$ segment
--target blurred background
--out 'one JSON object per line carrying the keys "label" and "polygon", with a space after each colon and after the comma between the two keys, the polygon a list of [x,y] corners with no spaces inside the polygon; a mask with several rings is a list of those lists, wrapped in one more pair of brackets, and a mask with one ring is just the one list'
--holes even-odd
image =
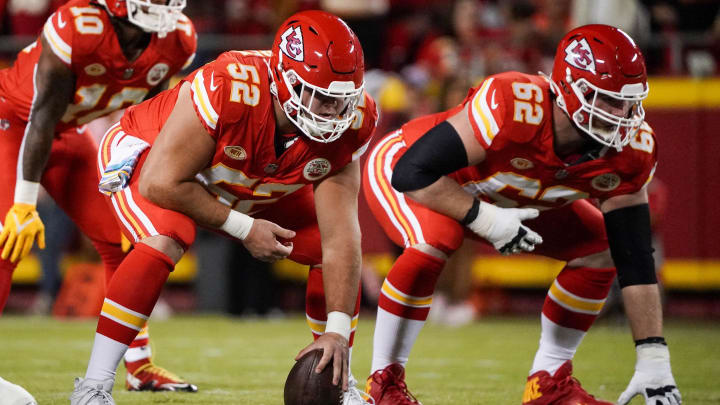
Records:
{"label": "blurred background", "polygon": [[[716,230],[720,225],[720,211],[714,206],[720,199],[720,81],[718,77],[720,50],[720,3],[716,0],[680,0],[676,1],[626,0],[190,0],[184,13],[193,21],[200,37],[197,57],[187,73],[227,50],[269,49],[276,27],[295,11],[321,8],[343,17],[359,36],[366,58],[366,88],[379,104],[381,117],[376,139],[415,117],[447,109],[462,101],[469,89],[491,74],[512,70],[530,73],[550,72],[557,42],[569,29],[592,22],[616,25],[632,36],[644,52],[650,77],[650,95],[645,104],[647,119],[658,135],[660,163],[650,189],[657,270],[663,283],[666,315],[720,320],[720,242]],[[201,231],[195,244],[175,270],[152,317],[168,316],[177,312],[227,313],[239,316],[278,317],[304,309],[304,284],[307,268],[285,261],[270,265],[254,261],[238,243]],[[501,257],[483,244],[467,241],[446,267],[429,320],[452,326],[462,325],[492,314],[537,314],[547,289],[563,263],[528,255]],[[23,261],[14,274],[14,286],[5,312],[67,316],[96,316],[102,297],[102,272],[92,248],[48,198],[43,199],[40,213],[47,227],[48,248]],[[17,52],[35,40],[47,18],[64,0],[0,0],[0,67],[11,65]],[[374,312],[379,288],[398,251],[384,235],[361,198],[361,225],[363,232],[363,306]],[[606,314],[622,323],[621,304],[615,298],[606,305]],[[91,122],[92,131],[100,137],[117,117]]]}

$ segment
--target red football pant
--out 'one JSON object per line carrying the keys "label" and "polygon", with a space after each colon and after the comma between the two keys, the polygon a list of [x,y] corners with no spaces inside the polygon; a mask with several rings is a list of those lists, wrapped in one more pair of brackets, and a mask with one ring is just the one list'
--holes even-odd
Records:
{"label": "red football pant", "polygon": [[[484,241],[453,219],[433,211],[398,192],[391,187],[392,168],[406,149],[402,136],[395,132],[380,140],[370,154],[363,175],[363,191],[370,208],[376,218],[393,242],[405,248],[405,252],[392,269],[384,285],[380,306],[392,314],[410,319],[425,320],[427,310],[421,311],[417,304],[429,304],[437,278],[435,271],[439,272],[442,266],[433,264],[429,259],[419,260],[417,253],[412,253],[416,260],[411,260],[405,256],[413,245],[427,244],[449,255],[458,249],[465,237]],[[559,208],[542,212],[538,218],[524,222],[527,226],[542,235],[544,242],[536,248],[534,253],[564,261],[568,261],[604,251],[608,249],[602,213],[587,200],[578,200]],[[606,297],[615,274],[615,269],[566,268],[557,278],[542,312],[562,326],[585,330],[592,324]]]}
{"label": "red football pant", "polygon": [[[89,237],[99,252],[108,269],[113,270],[122,259],[123,255],[120,249],[120,228],[110,215],[103,197],[97,190],[98,180],[96,176],[97,145],[84,126],[56,134],[41,183],[45,189],[58,205],[74,222],[83,233]],[[14,112],[6,102],[0,101],[0,119],[6,119],[10,126],[0,132],[0,210],[0,221],[4,221],[5,215],[13,204],[16,179],[18,175],[18,159],[27,123],[16,117]],[[6,260],[0,260],[0,314],[6,303],[10,289],[10,280],[16,265]]]}

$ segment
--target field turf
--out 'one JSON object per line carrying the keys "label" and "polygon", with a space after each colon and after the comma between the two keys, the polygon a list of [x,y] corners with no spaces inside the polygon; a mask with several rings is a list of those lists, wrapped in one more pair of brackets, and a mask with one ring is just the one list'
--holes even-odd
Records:
{"label": "field turf", "polygon": [[[124,367],[120,367],[114,393],[118,405],[143,404],[282,404],[283,385],[295,354],[310,340],[310,332],[300,315],[273,321],[193,316],[152,322],[150,328],[157,363],[197,384],[201,390],[196,394],[178,393],[131,393],[124,390]],[[408,385],[423,404],[520,404],[526,375],[533,357],[539,335],[539,320],[532,318],[490,318],[456,329],[427,325],[414,348],[408,368]],[[0,376],[22,385],[32,393],[41,404],[67,404],[73,378],[84,374],[94,334],[95,321],[59,321],[42,317],[5,317],[0,318]],[[674,373],[685,403],[691,405],[720,404],[720,323],[671,321],[666,324],[666,334],[671,350]],[[599,322],[585,339],[575,358],[575,375],[590,392],[601,398],[615,401],[633,375],[634,349],[627,327],[609,322]],[[369,372],[373,323],[366,319],[360,323],[353,359],[353,372],[363,382]],[[644,404],[638,397],[631,404]]]}

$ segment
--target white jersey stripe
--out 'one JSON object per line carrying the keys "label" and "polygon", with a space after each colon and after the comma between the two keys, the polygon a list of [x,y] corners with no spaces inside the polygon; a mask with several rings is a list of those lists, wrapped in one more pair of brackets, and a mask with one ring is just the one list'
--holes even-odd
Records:
{"label": "white jersey stripe", "polygon": [[[391,187],[391,191],[396,197],[398,201],[398,206],[408,221],[415,235],[416,243],[421,244],[426,243],[424,237],[422,229],[414,213],[409,206],[403,193],[398,192]],[[391,164],[395,155],[401,148],[405,147],[405,143],[403,142],[392,146],[385,156],[385,160],[383,163],[383,169],[386,177],[389,181],[392,176],[392,171]]]}
{"label": "white jersey stripe", "polygon": [[55,55],[68,65],[71,64],[72,52],[72,48],[59,36],[52,23],[52,17],[49,18],[44,27],[43,31],[48,44]]}
{"label": "white jersey stripe", "polygon": [[207,126],[214,130],[217,124],[218,115],[213,108],[206,90],[204,84],[203,71],[201,70],[197,72],[192,83],[193,100],[196,106]]}

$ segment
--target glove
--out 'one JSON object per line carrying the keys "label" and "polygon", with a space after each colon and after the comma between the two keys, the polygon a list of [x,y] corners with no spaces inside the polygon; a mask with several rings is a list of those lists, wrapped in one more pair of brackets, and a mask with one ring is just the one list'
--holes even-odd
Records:
{"label": "glove", "polygon": [[103,171],[98,188],[100,192],[108,196],[123,189],[127,186],[137,164],[139,157],[150,145],[146,142],[138,138],[130,136],[125,136],[113,149],[112,154],[112,158]]}
{"label": "glove", "polygon": [[542,238],[536,233],[523,225],[520,221],[535,218],[539,215],[539,210],[532,208],[517,209],[513,208],[503,208],[484,202],[480,202],[480,212],[474,220],[467,225],[473,232],[489,241],[500,253],[507,255],[523,251],[528,252],[534,251],[535,245],[542,243]]}
{"label": "glove", "polygon": [[10,257],[10,261],[14,263],[28,255],[36,238],[37,238],[39,248],[44,250],[45,246],[44,226],[34,205],[22,203],[15,203],[8,212],[5,219],[4,226],[0,235],[0,247],[2,247],[2,252],[0,256],[4,261]]}
{"label": "glove", "polygon": [[627,388],[620,396],[618,400],[618,405],[624,405],[630,402],[632,398],[638,395],[643,395],[646,405],[678,405],[682,404],[681,394],[677,388],[671,369],[669,351],[666,345],[658,343],[648,343],[636,346],[637,358],[635,372]]}

